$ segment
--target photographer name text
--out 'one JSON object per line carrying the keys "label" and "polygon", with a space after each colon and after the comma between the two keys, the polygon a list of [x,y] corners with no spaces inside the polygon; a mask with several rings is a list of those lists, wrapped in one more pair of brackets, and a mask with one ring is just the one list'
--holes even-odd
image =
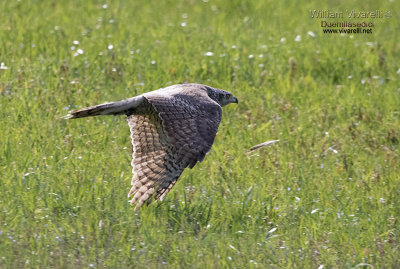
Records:
{"label": "photographer name text", "polygon": [[388,18],[392,17],[392,15],[391,11],[383,11],[381,10],[367,11],[347,10],[343,12],[343,11],[320,10],[309,10],[310,17],[319,19],[318,18],[322,19],[329,18],[352,18],[356,19],[365,18],[371,18],[375,19]]}

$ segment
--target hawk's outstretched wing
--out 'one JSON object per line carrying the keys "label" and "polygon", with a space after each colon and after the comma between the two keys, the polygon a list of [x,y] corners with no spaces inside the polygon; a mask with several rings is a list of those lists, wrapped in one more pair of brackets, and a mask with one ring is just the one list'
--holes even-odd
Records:
{"label": "hawk's outstretched wing", "polygon": [[191,168],[198,162],[203,160],[206,154],[211,148],[221,120],[222,112],[220,105],[209,98],[202,98],[179,95],[170,98],[160,95],[149,95],[133,113],[128,113],[128,121],[130,128],[133,147],[133,158],[132,162],[133,172],[132,187],[128,196],[134,195],[131,204],[137,203],[136,209],[146,202],[151,202],[153,198],[162,200],[174,185],[185,168],[189,166]]}

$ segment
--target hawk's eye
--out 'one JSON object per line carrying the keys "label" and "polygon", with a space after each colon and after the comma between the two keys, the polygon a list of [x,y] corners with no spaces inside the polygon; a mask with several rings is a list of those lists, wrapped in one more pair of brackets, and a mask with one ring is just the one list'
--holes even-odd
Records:
{"label": "hawk's eye", "polygon": [[226,94],[225,98],[228,99],[231,97],[231,94]]}

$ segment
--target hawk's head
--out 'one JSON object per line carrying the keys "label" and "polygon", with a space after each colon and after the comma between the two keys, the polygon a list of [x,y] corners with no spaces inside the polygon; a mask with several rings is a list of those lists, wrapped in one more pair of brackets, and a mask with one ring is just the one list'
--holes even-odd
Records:
{"label": "hawk's head", "polygon": [[207,87],[207,93],[209,97],[215,101],[222,107],[228,104],[233,103],[238,103],[238,99],[235,97],[229,92],[215,88],[209,87]]}

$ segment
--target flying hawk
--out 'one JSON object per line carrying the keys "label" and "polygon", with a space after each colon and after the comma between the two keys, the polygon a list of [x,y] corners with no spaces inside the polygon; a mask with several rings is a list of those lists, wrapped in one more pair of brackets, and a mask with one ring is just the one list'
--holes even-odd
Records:
{"label": "flying hawk", "polygon": [[133,174],[132,185],[128,197],[132,197],[131,204],[136,204],[135,210],[145,203],[149,204],[152,200],[163,199],[174,185],[186,167],[193,168],[197,162],[201,162],[211,148],[221,120],[222,112],[222,107],[230,103],[238,103],[238,99],[229,92],[201,84],[181,84],[163,88],[121,101],[102,104],[86,108],[70,111],[66,118],[72,119],[100,115],[126,115],[130,127],[133,150],[132,170]]}

